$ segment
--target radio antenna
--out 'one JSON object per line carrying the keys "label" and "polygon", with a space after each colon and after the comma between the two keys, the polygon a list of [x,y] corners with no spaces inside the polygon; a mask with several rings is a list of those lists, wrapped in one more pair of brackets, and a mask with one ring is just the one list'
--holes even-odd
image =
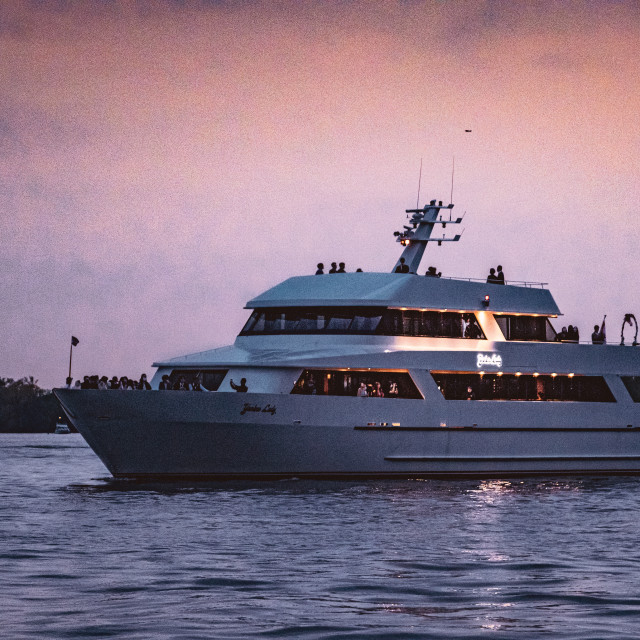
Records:
{"label": "radio antenna", "polygon": [[450,203],[453,203],[453,191],[454,181],[455,161],[455,156],[454,154],[452,161],[452,167],[451,186],[451,190]]}
{"label": "radio antenna", "polygon": [[419,176],[418,190],[417,197],[416,209],[420,208],[419,207],[419,201],[421,185],[421,178],[422,168],[423,158],[421,157],[420,167]]}

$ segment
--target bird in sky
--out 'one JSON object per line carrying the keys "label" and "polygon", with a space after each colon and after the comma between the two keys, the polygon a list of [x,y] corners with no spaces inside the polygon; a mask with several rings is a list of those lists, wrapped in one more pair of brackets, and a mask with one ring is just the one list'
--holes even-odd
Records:
{"label": "bird in sky", "polygon": [[464,129],[466,130],[464,131],[469,133],[473,131],[470,129]]}

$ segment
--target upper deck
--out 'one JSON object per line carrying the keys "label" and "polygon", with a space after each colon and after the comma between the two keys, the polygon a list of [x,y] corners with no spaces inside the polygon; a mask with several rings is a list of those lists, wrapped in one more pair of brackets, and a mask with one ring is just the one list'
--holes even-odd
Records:
{"label": "upper deck", "polygon": [[[245,308],[328,307],[362,307],[366,306],[458,311],[488,311],[498,313],[514,313],[553,316],[560,315],[560,310],[547,289],[421,276],[409,273],[356,273],[292,277],[269,289],[247,303]],[[488,306],[484,298],[489,295]]]}

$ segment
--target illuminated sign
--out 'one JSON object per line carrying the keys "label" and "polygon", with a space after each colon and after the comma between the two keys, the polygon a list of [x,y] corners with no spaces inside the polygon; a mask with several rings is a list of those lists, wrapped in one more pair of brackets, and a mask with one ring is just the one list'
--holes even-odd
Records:
{"label": "illuminated sign", "polygon": [[502,368],[502,357],[498,354],[489,354],[477,353],[477,368],[490,367]]}

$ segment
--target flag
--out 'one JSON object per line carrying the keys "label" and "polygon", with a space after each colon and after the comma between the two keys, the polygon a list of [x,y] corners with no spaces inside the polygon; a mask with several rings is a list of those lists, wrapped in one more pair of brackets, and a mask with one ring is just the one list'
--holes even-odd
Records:
{"label": "flag", "polygon": [[79,339],[74,336],[71,337],[71,342],[72,346],[77,346],[79,343]]}
{"label": "flag", "polygon": [[605,328],[606,316],[605,314],[601,327],[600,332],[603,342],[606,342],[606,332]]}

